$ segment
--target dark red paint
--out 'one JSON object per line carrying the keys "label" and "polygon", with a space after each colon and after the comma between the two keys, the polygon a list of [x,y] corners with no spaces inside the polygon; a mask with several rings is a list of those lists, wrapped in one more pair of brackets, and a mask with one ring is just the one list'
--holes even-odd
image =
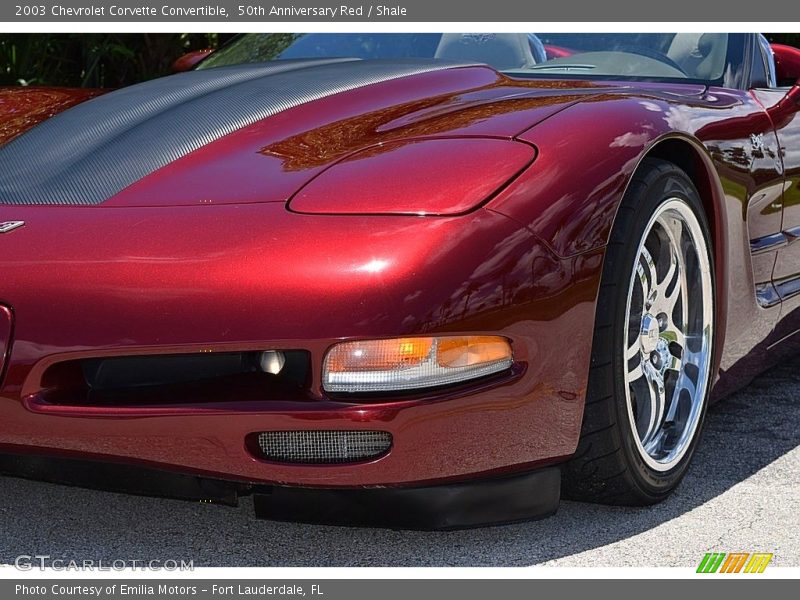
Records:
{"label": "dark red paint", "polygon": [[[381,214],[453,215],[470,211],[491,197],[533,161],[536,154],[532,146],[512,141],[487,138],[440,138],[393,142],[374,146],[351,155],[320,173],[293,196],[289,204],[291,210],[303,213],[336,214]],[[375,178],[375,172],[393,174],[387,178]]]}
{"label": "dark red paint", "polygon": [[[707,206],[716,261],[718,394],[730,391],[780,356],[779,332],[800,328],[790,301],[764,309],[756,303],[756,284],[771,282],[773,267],[797,276],[794,244],[753,257],[749,240],[785,230],[800,203],[800,122],[789,110],[779,124],[770,117],[786,92],[763,94],[691,85],[512,80],[484,67],[469,67],[389,81],[296,107],[229,135],[166,166],[96,207],[0,206],[0,220],[26,220],[27,226],[0,236],[3,271],[0,303],[14,308],[14,343],[0,397],[2,447],[143,463],[249,481],[347,486],[438,481],[516,470],[563,460],[575,450],[581,423],[604,247],[630,176],[646,155],[673,159],[690,172]],[[86,403],[57,365],[80,358],[142,354],[237,351],[261,349],[304,349],[311,353],[312,379],[307,395],[257,398],[250,389],[199,393],[197,403],[95,406]],[[513,341],[515,370],[499,379],[404,399],[343,400],[325,395],[320,382],[323,353],[340,339],[439,334],[500,334]],[[376,429],[392,431],[396,446],[383,458],[355,466],[292,466],[260,462],[244,443],[252,432],[277,429]],[[301,213],[382,213],[431,212],[442,216]]]}
{"label": "dark red paint", "polygon": [[775,61],[777,79],[780,81],[796,82],[800,77],[800,49],[781,44],[771,44]]}
{"label": "dark red paint", "polygon": [[544,44],[544,48],[546,52],[547,58],[563,58],[571,56],[575,53],[574,50],[550,44]]}
{"label": "dark red paint", "polygon": [[0,381],[1,383],[5,372],[5,368],[12,339],[13,320],[13,316],[10,309],[4,306],[0,306]]}
{"label": "dark red paint", "polygon": [[[266,202],[286,202],[297,190],[327,167],[359,151],[393,141],[434,137],[491,137],[508,138],[585,97],[597,88],[593,85],[567,86],[562,82],[513,82],[484,67],[456,69],[414,76],[370,86],[367,94],[364,89],[345,92],[293,108],[239,130],[199,149],[140,180],[107,201],[103,206],[184,205]],[[391,173],[401,170],[399,164]]]}
{"label": "dark red paint", "polygon": [[103,93],[105,90],[96,90],[61,88],[23,87],[0,87],[0,145],[7,143],[15,137],[30,128],[62,111]]}
{"label": "dark red paint", "polygon": [[181,56],[174,61],[171,68],[172,72],[177,73],[188,71],[195,67],[215,50],[209,48],[207,49],[202,49],[189,52]]}

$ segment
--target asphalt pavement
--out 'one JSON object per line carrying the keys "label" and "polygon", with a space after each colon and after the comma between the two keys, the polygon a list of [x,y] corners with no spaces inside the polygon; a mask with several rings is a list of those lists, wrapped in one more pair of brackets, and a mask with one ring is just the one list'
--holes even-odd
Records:
{"label": "asphalt pavement", "polygon": [[689,473],[675,495],[656,507],[636,509],[563,502],[557,515],[543,521],[456,532],[415,532],[320,526],[254,520],[249,498],[234,508],[85,490],[11,478],[0,478],[0,564],[13,564],[16,556],[43,554],[66,560],[193,560],[196,566],[513,566],[544,564],[578,566],[695,566],[706,552],[773,552],[773,565],[800,567],[800,358],[767,372],[744,390],[710,408],[703,440]]}

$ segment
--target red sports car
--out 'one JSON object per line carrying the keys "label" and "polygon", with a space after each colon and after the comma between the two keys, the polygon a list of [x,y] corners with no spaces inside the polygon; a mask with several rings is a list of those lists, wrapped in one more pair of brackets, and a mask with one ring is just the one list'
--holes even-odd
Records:
{"label": "red sports car", "polygon": [[0,472],[135,492],[232,503],[242,494],[253,494],[258,515],[270,518],[428,528],[453,528],[553,514],[561,496],[600,502],[645,505],[661,501],[681,482],[697,445],[707,404],[749,381],[800,343],[800,162],[800,50],[770,44],[759,34],[247,34],[216,51],[183,57],[178,74],[111,92],[29,88],[0,90]]}

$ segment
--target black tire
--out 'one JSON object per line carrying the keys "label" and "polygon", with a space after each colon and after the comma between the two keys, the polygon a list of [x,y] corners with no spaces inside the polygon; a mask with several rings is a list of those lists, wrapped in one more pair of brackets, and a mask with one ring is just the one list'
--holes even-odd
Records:
{"label": "black tire", "polygon": [[[658,471],[648,466],[641,456],[631,427],[626,397],[624,341],[628,290],[632,269],[638,258],[638,243],[657,208],[669,198],[679,198],[687,203],[699,222],[710,254],[712,305],[714,300],[713,256],[708,224],[699,194],[687,174],[671,162],[655,159],[645,159],[632,180],[618,211],[606,252],[597,307],[586,402],[580,438],[576,453],[564,468],[563,496],[569,499],[619,505],[649,505],[662,501],[677,487],[686,472],[699,440],[708,400],[710,385],[706,389],[699,423],[686,453],[678,463],[668,471]],[[711,355],[713,364],[713,342]]]}

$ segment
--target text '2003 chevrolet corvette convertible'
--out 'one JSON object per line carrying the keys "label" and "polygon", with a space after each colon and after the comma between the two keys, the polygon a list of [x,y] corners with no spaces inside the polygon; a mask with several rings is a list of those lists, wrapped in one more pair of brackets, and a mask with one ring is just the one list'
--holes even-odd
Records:
{"label": "text '2003 chevrolet corvette convertible'", "polygon": [[110,92],[38,88],[0,89],[0,472],[135,492],[232,503],[242,494],[253,494],[258,514],[269,518],[429,528],[452,528],[538,517],[555,512],[561,495],[590,501],[639,505],[660,502],[680,483],[696,450],[708,401],[731,392],[797,346],[800,311],[800,52],[753,34],[446,34],[243,34],[217,51],[187,55],[176,64],[181,73]]}

